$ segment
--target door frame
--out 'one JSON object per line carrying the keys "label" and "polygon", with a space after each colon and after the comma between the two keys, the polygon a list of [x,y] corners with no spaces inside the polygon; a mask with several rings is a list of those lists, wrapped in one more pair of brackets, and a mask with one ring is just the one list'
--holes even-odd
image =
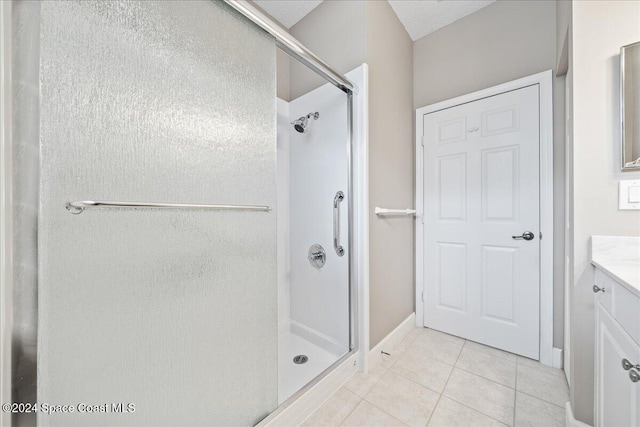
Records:
{"label": "door frame", "polygon": [[540,243],[540,330],[539,361],[548,366],[553,366],[553,161],[553,116],[552,69],[536,74],[416,109],[415,121],[416,125],[416,152],[415,160],[416,180],[415,184],[416,218],[415,236],[416,242],[415,277],[416,325],[424,328],[424,295],[423,291],[424,273],[424,208],[423,191],[424,169],[423,161],[424,151],[424,126],[423,115],[441,110],[534,85],[539,85],[540,137],[540,229],[542,236]]}
{"label": "door frame", "polygon": [[[13,237],[6,238],[13,235],[13,176],[12,167],[13,161],[12,138],[12,92],[11,53],[12,43],[12,1],[0,1],[0,155],[0,234],[2,238],[0,245],[0,364],[3,374],[0,378],[0,401],[5,402],[13,402],[11,389],[13,384],[12,357],[12,342],[14,325],[13,320],[13,274],[14,270],[13,255]],[[0,414],[0,425],[11,425],[11,414],[4,411]]]}

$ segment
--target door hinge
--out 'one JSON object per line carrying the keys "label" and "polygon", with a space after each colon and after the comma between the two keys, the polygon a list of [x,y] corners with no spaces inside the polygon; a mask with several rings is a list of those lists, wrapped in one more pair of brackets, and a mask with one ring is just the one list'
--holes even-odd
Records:
{"label": "door hinge", "polygon": [[421,136],[421,144],[424,148],[424,136]]}
{"label": "door hinge", "polygon": [[424,292],[421,292],[421,301],[424,302]]}

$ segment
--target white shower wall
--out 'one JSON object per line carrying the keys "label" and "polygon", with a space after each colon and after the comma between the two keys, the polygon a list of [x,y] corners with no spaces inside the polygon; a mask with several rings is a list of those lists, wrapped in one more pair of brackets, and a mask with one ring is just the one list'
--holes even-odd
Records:
{"label": "white shower wall", "polygon": [[[347,95],[331,85],[327,84],[290,102],[278,100],[278,121],[279,239],[284,239],[285,234],[289,235],[288,245],[282,244],[278,247],[279,279],[279,318],[281,327],[290,327],[291,331],[337,354],[345,353],[349,346],[349,260],[348,237],[348,156]],[[340,204],[340,241],[347,251],[340,258],[333,248],[333,201],[337,191],[343,191],[346,197]],[[322,245],[326,253],[326,264],[319,270],[312,267],[307,258],[309,247],[316,243]],[[319,120],[310,119],[309,130],[305,135],[296,132],[290,122],[311,112],[320,112]],[[288,228],[282,219],[286,204],[289,208]],[[287,190],[282,190],[281,183],[288,179]],[[286,108],[290,112],[285,123]],[[281,126],[285,126],[289,133],[282,131]]]}

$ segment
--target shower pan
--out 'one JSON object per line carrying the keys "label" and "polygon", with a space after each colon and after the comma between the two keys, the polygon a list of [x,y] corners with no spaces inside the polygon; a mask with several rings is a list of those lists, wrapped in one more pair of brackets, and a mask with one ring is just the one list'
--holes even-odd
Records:
{"label": "shower pan", "polygon": [[[11,103],[3,86],[3,110],[30,111],[35,114],[14,114],[9,123],[21,138],[5,139],[7,122],[3,119],[3,153],[17,153],[2,165],[3,191],[13,188],[18,205],[2,202],[2,223],[13,226],[13,263],[2,277],[2,289],[21,289],[2,304],[13,312],[11,339],[3,342],[3,365],[10,360],[12,376],[3,376],[2,397],[87,407],[106,405],[107,410],[2,415],[14,425],[65,425],[205,425],[248,426],[275,417],[341,366],[358,351],[358,240],[354,236],[356,211],[363,212],[353,188],[354,164],[353,112],[355,84],[333,70],[250,4],[235,0],[74,2],[52,0],[44,2],[3,1],[2,17],[3,65],[14,63]],[[275,102],[275,49],[280,48],[326,79],[328,83],[288,103]],[[4,359],[7,348],[14,359]]]}

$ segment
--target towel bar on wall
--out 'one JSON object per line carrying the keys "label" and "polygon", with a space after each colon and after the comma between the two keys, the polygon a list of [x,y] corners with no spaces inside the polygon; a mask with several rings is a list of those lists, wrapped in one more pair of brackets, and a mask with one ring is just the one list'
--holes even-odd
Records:
{"label": "towel bar on wall", "polygon": [[188,209],[221,210],[261,211],[268,212],[271,210],[269,206],[243,205],[198,204],[168,203],[144,202],[125,202],[103,201],[74,201],[72,202],[67,202],[66,207],[72,214],[79,214],[88,209],[99,208],[141,208],[164,209]]}
{"label": "towel bar on wall", "polygon": [[392,209],[376,207],[374,211],[376,215],[415,215],[416,211],[417,210],[407,209]]}

